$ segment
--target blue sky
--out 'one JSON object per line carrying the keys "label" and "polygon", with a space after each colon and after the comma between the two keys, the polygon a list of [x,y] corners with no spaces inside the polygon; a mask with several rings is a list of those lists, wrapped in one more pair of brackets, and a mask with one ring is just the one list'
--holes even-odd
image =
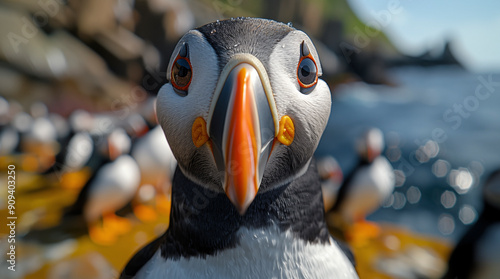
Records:
{"label": "blue sky", "polygon": [[349,0],[351,7],[364,22],[377,21],[383,26],[382,28],[394,44],[402,51],[409,54],[419,54],[426,50],[438,45],[442,45],[446,38],[451,39],[457,54],[468,69],[475,71],[500,71],[500,1],[494,0],[473,1],[465,0]]}

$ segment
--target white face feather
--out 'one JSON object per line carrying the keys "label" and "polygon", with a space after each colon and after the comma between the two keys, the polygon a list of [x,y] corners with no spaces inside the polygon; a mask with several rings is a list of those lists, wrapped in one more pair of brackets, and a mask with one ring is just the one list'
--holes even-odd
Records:
{"label": "white face feather", "polygon": [[[318,74],[321,75],[321,67],[318,55],[310,38],[303,31],[294,30],[289,33],[277,44],[269,55],[269,61],[264,65],[268,73],[279,119],[284,115],[290,116],[295,126],[295,138],[293,143],[288,147],[277,142],[264,172],[263,183],[268,185],[263,191],[284,183],[297,174],[307,165],[315,150],[328,121],[331,105],[331,94],[326,82],[320,79],[312,90],[306,94],[302,93],[297,78],[297,70],[301,55],[301,43],[306,44],[318,68]],[[219,71],[226,65],[218,65],[218,58],[215,51],[199,31],[194,30],[189,32],[180,40],[173,53],[168,68],[167,77],[170,77],[170,71],[173,62],[180,50],[183,43],[187,43],[189,47],[189,57],[192,68],[192,80],[189,87],[187,96],[183,97],[176,94],[170,83],[163,86],[158,94],[157,109],[158,119],[164,130],[168,141],[183,173],[192,180],[212,190],[222,192],[221,175],[218,171],[210,149],[206,144],[199,148],[194,147],[191,135],[191,128],[194,121],[197,117],[203,117],[208,124],[208,117],[213,96],[219,77]]]}
{"label": "white face feather", "polygon": [[281,42],[277,44],[270,57],[269,71],[268,71],[271,84],[273,89],[279,117],[286,115],[290,116],[293,120],[296,132],[294,141],[292,145],[288,147],[281,145],[276,146],[270,159],[268,170],[273,173],[272,168],[280,168],[281,164],[272,161],[286,153],[285,149],[292,147],[295,164],[297,164],[297,170],[303,167],[312,156],[318,144],[322,134],[327,124],[330,113],[331,105],[331,94],[328,86],[320,77],[313,90],[306,94],[300,93],[300,86],[297,80],[297,69],[301,53],[300,45],[303,42],[307,45],[318,67],[318,75],[321,76],[322,72],[319,57],[310,38],[304,32],[296,30],[289,33]]}
{"label": "white face feather", "polygon": [[192,175],[188,170],[188,166],[193,159],[194,154],[198,152],[203,155],[198,157],[206,160],[196,162],[199,169],[203,169],[208,173],[217,173],[209,148],[205,145],[200,148],[196,148],[192,142],[191,129],[194,120],[198,117],[207,118],[211,102],[218,78],[217,57],[215,52],[199,31],[192,30],[182,37],[174,50],[168,66],[167,78],[170,78],[170,74],[172,65],[184,42],[189,45],[189,57],[192,68],[192,79],[187,95],[183,97],[175,93],[174,89],[171,83],[167,83],[160,89],[157,100],[157,110],[158,120],[164,131],[167,139],[178,162],[179,166],[190,179],[202,185],[206,185],[214,190],[220,191],[216,180],[211,182],[207,181],[200,181],[197,175]]}
{"label": "white face feather", "polygon": [[320,79],[313,90],[307,94],[300,93],[300,87],[297,81],[297,69],[301,53],[300,45],[304,41],[310,50],[313,57],[318,67],[318,74],[321,75],[321,66],[318,55],[311,41],[307,35],[299,30],[291,32],[277,44],[270,56],[269,75],[274,94],[279,116],[287,115],[291,116],[294,121],[306,122],[318,129],[307,129],[306,132],[317,133],[321,134],[323,131],[329,116],[331,104],[331,96],[330,91],[326,83]]}

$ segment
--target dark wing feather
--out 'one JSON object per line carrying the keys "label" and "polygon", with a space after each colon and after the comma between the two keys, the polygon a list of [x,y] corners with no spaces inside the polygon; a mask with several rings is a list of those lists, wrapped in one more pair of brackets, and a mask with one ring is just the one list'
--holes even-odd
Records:
{"label": "dark wing feather", "polygon": [[137,273],[152,257],[158,250],[161,244],[164,240],[165,234],[150,243],[144,247],[131,258],[123,270],[120,276],[120,279],[130,279],[134,278]]}

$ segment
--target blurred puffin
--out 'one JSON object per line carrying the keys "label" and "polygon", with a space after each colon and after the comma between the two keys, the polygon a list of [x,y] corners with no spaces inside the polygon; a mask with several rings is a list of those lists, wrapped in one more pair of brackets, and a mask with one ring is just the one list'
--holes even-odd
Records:
{"label": "blurred puffin", "polygon": [[488,279],[499,278],[500,272],[500,169],[493,172],[488,178],[483,188],[483,201],[484,205],[483,210],[477,221],[458,242],[449,259],[448,270],[443,279]]}
{"label": "blurred puffin", "polygon": [[360,236],[362,240],[365,236],[376,236],[379,232],[379,228],[374,224],[367,222],[365,217],[380,207],[381,203],[391,195],[394,189],[395,182],[394,171],[388,160],[381,155],[384,147],[384,140],[382,132],[377,128],[369,128],[358,141],[356,147],[358,155],[358,162],[355,167],[345,179],[338,191],[335,203],[331,210],[336,218],[334,218],[334,225],[344,231],[349,241]]}
{"label": "blurred puffin", "polygon": [[68,133],[59,139],[59,151],[55,157],[55,161],[51,168],[50,168],[43,173],[45,175],[60,172],[64,173],[70,170],[75,170],[83,167],[90,158],[91,155],[94,150],[94,143],[89,132],[94,122],[91,114],[83,110],[76,110],[70,115],[68,123]]}
{"label": "blurred puffin", "polygon": [[179,40],[169,63],[167,75],[169,82],[160,89],[157,101],[158,118],[178,164],[172,186],[172,207],[170,225],[165,234],[145,247],[134,256],[122,272],[121,278],[357,278],[355,269],[344,252],[329,234],[325,222],[320,180],[312,156],[327,123],[331,105],[331,93],[326,83],[319,78],[322,73],[318,55],[311,40],[306,34],[287,25],[270,20],[249,18],[238,18],[211,23],[190,31]]}
{"label": "blurred puffin", "polygon": [[91,131],[98,125],[91,113],[80,109],[73,112],[69,118],[69,132],[59,140],[60,149],[55,158],[54,164],[42,174],[50,179],[57,179],[58,184],[63,188],[70,189],[81,189],[92,175],[104,164],[109,162],[109,154],[108,150],[103,150],[117,145],[112,142],[101,141],[108,136],[105,134],[96,134],[92,135]]}
{"label": "blurred puffin", "polygon": [[321,178],[321,181],[324,207],[326,213],[330,210],[336,202],[338,192],[342,184],[343,180],[343,173],[341,168],[338,162],[334,157],[330,156],[326,156],[318,160],[317,163],[318,172]]}
{"label": "blurred puffin", "polygon": [[9,102],[7,100],[0,96],[0,156],[12,155],[16,149],[19,145],[20,136],[18,130],[12,125],[9,123],[14,119],[13,115],[10,115],[11,110]]}
{"label": "blurred puffin", "polygon": [[119,217],[114,213],[123,207],[132,200],[137,190],[140,180],[140,171],[138,166],[134,159],[128,154],[130,150],[130,139],[123,129],[119,128],[113,131],[108,137],[108,142],[106,150],[109,154],[108,162],[102,162],[102,165],[93,175],[81,190],[74,204],[67,209],[65,213],[65,218],[82,215],[87,224],[90,238],[96,243],[105,245],[113,243],[116,239],[116,236],[129,230],[130,222],[125,218]]}
{"label": "blurred puffin", "polygon": [[32,154],[36,156],[38,162],[34,167],[37,171],[44,170],[50,167],[54,162],[57,149],[57,129],[52,121],[50,120],[48,110],[45,104],[37,102],[31,105],[30,110],[33,121],[28,131],[23,136],[22,148],[23,152]]}
{"label": "blurred puffin", "polygon": [[[158,125],[145,135],[136,141],[131,154],[139,166],[141,173],[141,187],[138,193],[139,202],[143,202],[143,200],[147,200],[146,196],[149,189],[153,189],[155,194],[155,206],[158,211],[168,216],[170,209],[170,205],[171,181],[173,177],[176,166],[176,161],[174,156],[166,139],[161,126]],[[151,221],[156,219],[156,211],[149,206],[142,204],[137,204],[134,207],[134,213],[140,220],[147,221]]]}
{"label": "blurred puffin", "polygon": [[[83,131],[75,134],[70,138],[69,138],[66,146],[61,145],[60,151],[56,154],[54,165],[41,174],[46,175],[53,175],[60,180],[60,183],[63,188],[79,188],[86,180],[91,173],[91,169],[85,169],[92,157],[93,156],[97,156],[98,152],[96,149],[96,145],[92,137],[88,132]],[[80,171],[84,171],[84,175],[78,175]]]}

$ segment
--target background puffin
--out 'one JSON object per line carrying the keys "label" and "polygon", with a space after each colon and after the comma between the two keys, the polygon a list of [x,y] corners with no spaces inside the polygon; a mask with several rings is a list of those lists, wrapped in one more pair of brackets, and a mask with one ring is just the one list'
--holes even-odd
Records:
{"label": "background puffin", "polygon": [[91,135],[85,131],[81,131],[71,136],[71,137],[65,146],[61,145],[60,152],[56,155],[54,164],[42,174],[49,179],[59,179],[62,188],[80,189],[85,183],[92,173],[96,171],[90,169],[89,164],[91,160],[96,160],[91,156],[101,156],[96,148],[96,145]]}
{"label": "background puffin", "polygon": [[48,169],[41,174],[46,175],[56,173],[60,176],[59,173],[62,174],[72,170],[81,169],[89,160],[94,150],[94,143],[89,132],[94,122],[90,113],[83,110],[76,110],[70,115],[68,123],[68,130],[67,134],[58,140],[60,148],[56,155],[54,164]]}
{"label": "background puffin", "polygon": [[[148,191],[149,187],[153,187],[155,194],[155,206],[158,212],[168,215],[171,207],[167,206],[170,202],[171,182],[176,166],[176,161],[168,144],[163,133],[161,126],[158,125],[150,131],[144,136],[137,140],[133,147],[131,155],[136,160],[141,172],[141,188],[139,189],[138,198],[141,199],[143,193]],[[156,211],[152,208],[143,204],[134,205],[134,213],[140,220],[147,221],[156,219]]]}
{"label": "background puffin", "polygon": [[165,234],[151,243],[136,254],[122,272],[122,278],[358,278],[353,265],[339,246],[330,236],[325,222],[320,180],[315,164],[311,159],[328,120],[331,104],[331,93],[326,83],[319,78],[322,73],[318,55],[309,37],[304,33],[285,24],[263,19],[238,18],[211,23],[190,31],[179,40],[170,61],[167,74],[170,82],[161,88],[157,101],[157,116],[178,163],[172,185],[172,208],[170,225]]}
{"label": "background puffin", "polygon": [[343,173],[341,168],[338,162],[334,157],[330,156],[325,156],[317,161],[318,172],[321,178],[322,182],[322,186],[323,200],[325,211],[328,212],[333,206],[336,202],[339,190],[342,184],[343,180]]}
{"label": "background puffin", "polygon": [[345,232],[347,238],[356,238],[359,236],[376,236],[379,232],[379,228],[375,224],[367,222],[365,217],[380,207],[381,203],[391,195],[394,189],[395,181],[393,168],[387,159],[381,155],[384,148],[384,140],[382,132],[377,128],[369,128],[363,135],[356,144],[356,148],[358,156],[358,161],[356,166],[344,180],[338,191],[335,203],[331,210],[333,214],[333,222],[336,227]]}
{"label": "background puffin", "polygon": [[126,232],[130,227],[129,221],[124,218],[116,216],[115,212],[129,203],[132,199],[137,191],[140,181],[140,171],[138,166],[134,159],[128,154],[130,150],[131,144],[130,139],[122,128],[113,131],[108,137],[107,152],[109,152],[108,160],[102,162],[102,166],[97,170],[81,190],[74,204],[67,209],[64,217],[67,218],[74,216],[82,216],[87,224],[90,238],[96,243],[106,245],[114,242],[118,234]]}
{"label": "background puffin", "polygon": [[31,117],[32,121],[26,133],[24,133],[22,137],[21,148],[23,152],[30,153],[37,157],[37,165],[33,168],[38,171],[47,169],[54,163],[57,146],[57,139],[58,135],[56,127],[49,117],[49,114],[46,106],[42,103],[34,103],[30,108]]}
{"label": "background puffin", "polygon": [[11,115],[10,111],[11,111],[10,105],[7,100],[0,96],[0,156],[4,156],[13,153],[16,148],[18,147],[20,138],[19,133],[10,123],[14,115]]}
{"label": "background puffin", "polygon": [[485,183],[483,190],[483,198],[484,208],[477,221],[466,233],[457,244],[450,256],[448,266],[448,270],[443,279],[489,279],[498,278],[500,271],[500,169],[491,174]]}

